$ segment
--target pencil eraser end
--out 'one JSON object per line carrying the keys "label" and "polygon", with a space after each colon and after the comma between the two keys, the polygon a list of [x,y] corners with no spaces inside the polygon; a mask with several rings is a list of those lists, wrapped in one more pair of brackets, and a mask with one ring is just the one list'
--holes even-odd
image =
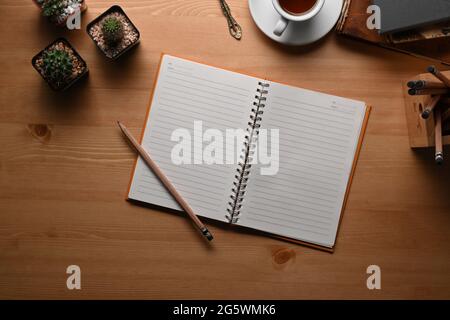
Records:
{"label": "pencil eraser end", "polygon": [[435,159],[436,164],[441,165],[443,164],[444,160],[444,159],[443,155],[439,153],[440,154],[436,154]]}
{"label": "pencil eraser end", "polygon": [[415,88],[416,82],[417,81],[409,81],[407,84],[408,88],[413,89]]}

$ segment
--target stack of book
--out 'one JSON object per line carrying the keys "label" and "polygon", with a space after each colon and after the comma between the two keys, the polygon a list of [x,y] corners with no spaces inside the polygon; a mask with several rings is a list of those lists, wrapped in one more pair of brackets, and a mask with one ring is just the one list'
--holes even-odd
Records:
{"label": "stack of book", "polygon": [[[450,2],[445,0],[370,0],[345,0],[343,13],[336,27],[339,34],[345,35],[379,45],[397,51],[439,62],[446,65],[450,65]],[[380,28],[369,29],[366,22],[374,13],[367,9],[373,4],[379,8]]]}

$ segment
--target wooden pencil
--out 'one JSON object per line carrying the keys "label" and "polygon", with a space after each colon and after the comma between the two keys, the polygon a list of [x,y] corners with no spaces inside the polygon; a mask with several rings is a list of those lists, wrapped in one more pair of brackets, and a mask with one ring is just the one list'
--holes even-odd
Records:
{"label": "wooden pencil", "polygon": [[186,212],[190,218],[198,228],[206,239],[209,241],[213,241],[213,236],[207,228],[196,215],[193,210],[190,206],[179,193],[170,181],[165,175],[156,163],[151,159],[150,155],[137,141],[131,134],[123,124],[118,121],[119,126],[124,135],[138,153],[163,184],[178,203]]}
{"label": "wooden pencil", "polygon": [[443,150],[442,137],[442,123],[441,112],[440,108],[436,108],[434,112],[435,122],[435,160],[438,165],[442,164],[444,160]]}
{"label": "wooden pencil", "polygon": [[442,89],[446,88],[445,84],[441,82],[435,81],[419,80],[414,82],[414,89]]}
{"label": "wooden pencil", "polygon": [[450,79],[449,79],[443,74],[434,66],[429,66],[427,69],[427,71],[433,75],[443,83],[448,88],[450,88]]}
{"label": "wooden pencil", "polygon": [[423,119],[428,119],[438,103],[440,101],[441,97],[440,95],[435,95],[437,96],[432,96],[430,100],[427,104],[425,109],[424,110],[421,115]]}
{"label": "wooden pencil", "polygon": [[409,95],[442,95],[449,94],[450,92],[450,90],[447,88],[443,88],[441,89],[409,89],[408,91]]}

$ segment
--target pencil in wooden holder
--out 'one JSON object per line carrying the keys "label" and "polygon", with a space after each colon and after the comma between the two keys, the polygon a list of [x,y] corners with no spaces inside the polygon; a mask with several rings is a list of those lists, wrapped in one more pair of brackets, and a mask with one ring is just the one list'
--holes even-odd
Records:
{"label": "pencil in wooden holder", "polygon": [[443,89],[447,88],[444,83],[435,81],[433,81],[419,80],[415,82],[415,86],[414,89]]}
{"label": "pencil in wooden holder", "polygon": [[420,80],[415,81],[413,80],[407,82],[407,87],[411,89],[416,89],[417,85],[417,84]]}
{"label": "pencil in wooden holder", "polygon": [[424,110],[421,115],[423,119],[428,119],[433,111],[437,105],[441,98],[440,94],[435,96],[432,96],[430,100],[427,104],[425,109]]}
{"label": "pencil in wooden holder", "polygon": [[443,149],[442,138],[442,121],[441,112],[440,108],[436,108],[434,111],[435,125],[435,162],[439,165],[443,163],[444,159]]}
{"label": "pencil in wooden holder", "polygon": [[435,81],[419,80],[413,80],[408,82],[407,83],[407,87],[411,89],[440,89],[447,88],[444,83]]}
{"label": "pencil in wooden holder", "polygon": [[433,75],[443,83],[448,88],[450,88],[450,79],[449,79],[443,74],[434,66],[429,66],[427,69],[427,71]]}
{"label": "pencil in wooden holder", "polygon": [[443,95],[448,94],[450,93],[449,89],[445,88],[441,89],[409,89],[408,92],[409,95]]}
{"label": "pencil in wooden holder", "polygon": [[149,167],[159,179],[166,188],[177,202],[186,212],[190,218],[198,228],[202,234],[208,241],[212,241],[213,237],[207,228],[196,215],[193,210],[190,206],[179,193],[170,181],[164,174],[157,164],[151,159],[150,155],[137,141],[131,134],[123,124],[118,121],[119,126],[124,135]]}

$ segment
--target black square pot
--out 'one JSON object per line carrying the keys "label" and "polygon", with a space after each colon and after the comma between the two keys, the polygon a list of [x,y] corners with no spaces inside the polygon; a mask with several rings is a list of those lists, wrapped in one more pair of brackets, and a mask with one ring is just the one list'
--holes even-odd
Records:
{"label": "black square pot", "polygon": [[[53,42],[49,44],[46,48],[41,51],[32,58],[32,65],[36,70],[43,78],[49,85],[53,90],[58,91],[62,91],[66,90],[70,87],[75,83],[84,77],[88,74],[89,70],[85,61],[84,60],[70,43],[69,41],[64,38],[58,38]],[[72,51],[73,55],[77,57],[83,67],[83,71],[79,75],[68,82],[64,86],[60,87],[56,87],[43,73],[37,66],[37,60],[41,58],[44,53],[45,52],[57,43],[62,43],[66,46]]]}
{"label": "black square pot", "polygon": [[[88,24],[86,28],[86,31],[98,48],[103,54],[110,59],[115,60],[127,52],[134,47],[139,44],[140,40],[140,33],[139,31],[129,18],[121,7],[117,5],[114,5],[107,10]],[[137,40],[132,43],[123,49],[118,53],[112,57],[108,56],[106,52],[102,49],[92,35],[90,31],[106,16],[110,14],[116,12],[124,16],[132,28],[136,31],[137,35]]]}

